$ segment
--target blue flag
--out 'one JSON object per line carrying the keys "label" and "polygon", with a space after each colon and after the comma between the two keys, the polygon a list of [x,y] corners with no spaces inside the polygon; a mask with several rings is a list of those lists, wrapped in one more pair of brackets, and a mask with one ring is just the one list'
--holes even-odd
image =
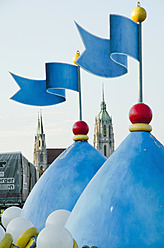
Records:
{"label": "blue flag", "polygon": [[65,97],[65,89],[71,89],[69,90],[79,91],[78,86],[78,81],[79,75],[78,77],[79,70],[77,66],[63,63],[46,63],[46,80],[33,80],[21,77],[11,73],[12,76],[20,87],[20,89],[15,95],[11,97],[11,99],[24,104],[39,106],[44,106],[57,104],[62,102],[66,100]]}
{"label": "blue flag", "polygon": [[123,75],[127,72],[127,55],[130,56],[139,61],[139,45],[138,34],[139,30],[138,27],[139,25],[130,19],[122,16],[116,15],[110,15],[110,39],[103,39],[93,35],[88,32],[76,23],[78,29],[86,49],[81,56],[77,59],[76,63],[84,69],[90,72],[99,76],[108,77],[117,77]]}

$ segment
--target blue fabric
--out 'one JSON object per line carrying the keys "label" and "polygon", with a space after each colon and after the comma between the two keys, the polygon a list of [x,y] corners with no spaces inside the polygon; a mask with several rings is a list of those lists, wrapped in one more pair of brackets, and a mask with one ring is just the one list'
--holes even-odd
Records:
{"label": "blue fabric", "polygon": [[117,77],[123,75],[127,72],[127,55],[130,56],[139,61],[139,51],[138,28],[138,24],[128,18],[122,16],[116,15],[110,15],[110,39],[103,39],[95,36],[89,33],[81,27],[76,23],[78,29],[86,49],[82,55],[78,59],[76,62],[79,65],[84,69],[90,72],[99,76],[108,77]]}
{"label": "blue fabric", "polygon": [[49,167],[41,177],[35,185],[27,199],[22,210],[22,216],[31,220],[34,225],[40,230],[44,228],[47,217],[54,211],[60,209],[65,209],[71,211],[75,204],[77,200],[86,186],[101,166],[106,160],[106,157],[96,149],[90,145],[87,141],[79,141],[75,142],[60,155]]}
{"label": "blue fabric", "polygon": [[79,247],[86,245],[90,246],[94,245],[100,248],[160,248],[164,247],[164,147],[153,135],[148,132],[139,131],[130,133],[114,153],[112,154],[90,182],[80,197],[71,214],[66,224],[66,228],[70,231],[73,237],[76,241]]}
{"label": "blue fabric", "polygon": [[46,63],[46,80],[33,80],[21,77],[11,73],[12,76],[20,87],[20,89],[15,95],[11,97],[11,99],[24,104],[39,106],[44,106],[57,104],[62,102],[66,100],[65,97],[65,89],[69,89],[71,90],[78,91],[78,66],[62,63]]}

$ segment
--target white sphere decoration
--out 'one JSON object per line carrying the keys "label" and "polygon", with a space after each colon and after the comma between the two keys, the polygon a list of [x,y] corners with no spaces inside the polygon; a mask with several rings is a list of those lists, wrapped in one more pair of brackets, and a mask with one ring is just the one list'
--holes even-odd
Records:
{"label": "white sphere decoration", "polygon": [[13,239],[13,242],[16,246],[16,243],[19,237],[23,232],[32,227],[33,227],[33,225],[31,221],[25,218],[21,217],[18,217],[14,219],[10,221],[10,222],[7,227],[6,232],[6,233],[10,233],[12,235]]}
{"label": "white sphere decoration", "polygon": [[60,210],[57,210],[51,213],[48,217],[46,221],[46,226],[53,224],[63,226],[65,226],[65,224],[70,214],[70,211],[62,209],[58,209]]}
{"label": "white sphere decoration", "polygon": [[11,220],[13,220],[15,218],[20,216],[22,209],[19,207],[13,206],[8,208],[3,212],[2,217],[2,224],[6,229],[7,227],[7,226]]}
{"label": "white sphere decoration", "polygon": [[49,225],[42,230],[39,234],[37,238],[37,248],[46,248],[44,247],[53,248],[73,248],[73,239],[69,231],[65,228],[61,226],[59,226],[52,224],[53,225]]}
{"label": "white sphere decoration", "polygon": [[1,243],[5,236],[5,232],[4,228],[0,225],[0,243]]}

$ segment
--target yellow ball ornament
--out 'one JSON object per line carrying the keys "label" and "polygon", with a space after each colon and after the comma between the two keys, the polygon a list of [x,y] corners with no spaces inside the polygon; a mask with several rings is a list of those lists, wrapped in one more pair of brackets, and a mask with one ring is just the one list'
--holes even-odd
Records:
{"label": "yellow ball ornament", "polygon": [[79,49],[78,51],[77,49],[76,54],[73,58],[73,62],[76,66],[77,65],[76,62],[76,61],[80,55]]}
{"label": "yellow ball ornament", "polygon": [[78,248],[78,246],[75,240],[73,238],[73,248]]}
{"label": "yellow ball ornament", "polygon": [[140,8],[140,4],[138,1],[137,6],[135,9],[134,8],[131,14],[132,19],[133,21],[141,23],[142,22],[146,19],[147,14],[145,9],[141,7]]}

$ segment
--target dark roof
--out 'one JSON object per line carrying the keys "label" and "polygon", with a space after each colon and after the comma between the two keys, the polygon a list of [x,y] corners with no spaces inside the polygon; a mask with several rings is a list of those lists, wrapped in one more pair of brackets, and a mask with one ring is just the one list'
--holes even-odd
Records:
{"label": "dark roof", "polygon": [[47,151],[47,164],[50,165],[63,151],[67,148],[50,148],[46,149]]}

